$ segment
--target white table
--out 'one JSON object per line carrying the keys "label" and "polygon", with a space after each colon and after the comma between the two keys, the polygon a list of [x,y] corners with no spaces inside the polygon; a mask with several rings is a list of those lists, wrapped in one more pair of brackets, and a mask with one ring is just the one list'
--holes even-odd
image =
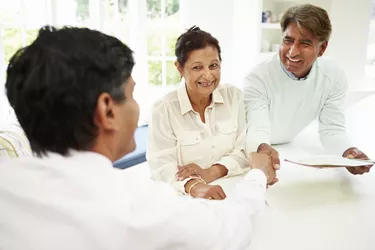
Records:
{"label": "white table", "polygon": [[[258,222],[258,228],[256,232],[250,249],[255,250],[369,250],[375,250],[375,171],[361,176],[353,176],[344,169],[317,169],[299,166],[288,163],[282,161],[282,167],[278,174],[280,181],[274,187],[270,187],[266,195],[266,199],[269,205]],[[371,157],[375,158],[375,94],[362,100],[358,103],[348,108],[346,112],[348,127],[348,133],[354,143]],[[308,128],[291,143],[277,147],[282,157],[296,157],[324,153],[319,141],[316,123]],[[230,194],[236,182],[242,177],[216,181]]]}
{"label": "white table", "polygon": [[[288,163],[282,161],[281,170],[277,173],[280,180],[275,186],[269,188],[266,195],[266,199],[269,205],[260,217],[250,250],[375,250],[375,168],[371,173],[361,176],[353,176],[345,169],[317,169],[299,166]],[[375,95],[364,99],[347,109],[348,132],[355,145],[362,149],[371,157],[375,158],[375,110]],[[324,153],[319,141],[316,124],[309,127],[290,144],[277,146],[282,157],[299,157]],[[235,185],[243,176],[215,181],[222,186],[229,197]],[[129,170],[138,178],[149,178],[147,164]]]}

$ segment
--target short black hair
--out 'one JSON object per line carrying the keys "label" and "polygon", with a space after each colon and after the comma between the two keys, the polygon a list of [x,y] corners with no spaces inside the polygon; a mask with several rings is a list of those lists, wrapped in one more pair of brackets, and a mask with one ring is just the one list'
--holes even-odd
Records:
{"label": "short black hair", "polygon": [[114,100],[120,102],[125,101],[124,90],[124,84],[131,75],[134,64],[133,51],[115,37],[106,35],[98,31],[85,28],[65,27],[58,29],[51,26],[45,26],[40,29],[38,36],[33,43],[17,51],[12,57],[8,66],[6,84],[7,96],[11,105],[14,109],[18,119],[28,138],[33,152],[40,156],[50,151],[64,155],[68,154],[70,149],[81,150],[87,150],[92,146],[97,136],[97,128],[94,122],[94,115],[98,97],[103,93],[109,93]]}
{"label": "short black hair", "polygon": [[176,43],[175,48],[175,55],[177,58],[177,62],[183,67],[188,59],[190,53],[195,50],[202,49],[208,46],[211,46],[217,49],[219,56],[220,61],[222,60],[221,55],[221,49],[218,40],[209,33],[200,29],[199,27],[193,26],[184,33],[179,36]]}

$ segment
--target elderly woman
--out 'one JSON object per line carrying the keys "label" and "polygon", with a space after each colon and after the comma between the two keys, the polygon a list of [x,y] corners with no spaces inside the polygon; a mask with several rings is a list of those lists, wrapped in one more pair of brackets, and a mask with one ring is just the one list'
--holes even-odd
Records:
{"label": "elderly woman", "polygon": [[220,186],[208,184],[220,178],[243,174],[249,168],[244,147],[245,133],[245,114],[242,93],[238,88],[230,85],[219,85],[221,73],[221,52],[218,40],[208,33],[194,26],[178,38],[175,48],[175,54],[177,58],[175,65],[185,83],[179,89],[166,95],[163,99],[155,104],[152,113],[152,120],[149,127],[149,136],[147,154],[152,179],[169,183],[183,193],[196,197],[211,199],[224,199],[226,195]]}

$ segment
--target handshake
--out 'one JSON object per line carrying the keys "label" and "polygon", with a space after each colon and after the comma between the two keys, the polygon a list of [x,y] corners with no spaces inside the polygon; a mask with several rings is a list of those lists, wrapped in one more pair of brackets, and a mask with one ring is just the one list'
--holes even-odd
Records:
{"label": "handshake", "polygon": [[276,170],[280,170],[280,164],[279,155],[277,151],[267,144],[261,144],[258,148],[257,153],[254,152],[249,154],[249,160],[250,168],[253,169],[258,169],[262,171],[266,175],[267,179],[267,185],[272,185],[278,182],[279,179],[277,177]]}

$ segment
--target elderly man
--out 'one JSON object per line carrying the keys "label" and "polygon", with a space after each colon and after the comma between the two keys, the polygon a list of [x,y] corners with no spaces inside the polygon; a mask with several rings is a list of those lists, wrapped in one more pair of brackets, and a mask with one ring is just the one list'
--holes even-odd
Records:
{"label": "elderly man", "polygon": [[33,153],[39,157],[0,161],[0,249],[27,249],[31,250],[70,249],[112,249],[244,249],[250,242],[253,229],[252,216],[264,206],[264,194],[267,184],[275,178],[275,172],[269,162],[269,157],[261,154],[253,154],[252,169],[238,185],[233,195],[220,202],[177,196],[173,190],[164,184],[149,182],[140,183],[127,172],[112,168],[112,162],[135,149],[134,133],[137,127],[139,108],[133,97],[134,82],[131,75],[134,64],[132,51],[118,39],[89,29],[71,28],[56,29],[51,26],[41,30],[36,40],[29,46],[18,51],[12,58],[8,68],[6,85],[8,98],[29,140]]}
{"label": "elderly man", "polygon": [[[252,152],[258,152],[272,155],[276,169],[280,163],[277,151],[271,145],[289,142],[313,120],[319,117],[319,132],[321,141],[328,152],[350,158],[368,159],[364,153],[352,145],[347,136],[343,111],[343,106],[348,84],[343,71],[338,68],[334,63],[325,58],[320,58],[324,53],[327,47],[332,28],[328,14],[324,9],[310,4],[305,4],[289,8],[283,16],[280,23],[283,34],[282,43],[278,54],[268,61],[262,63],[255,68],[247,75],[244,85],[244,99],[247,116],[247,151]],[[353,174],[362,174],[369,171],[371,167],[359,167],[355,168],[346,168]]]}

